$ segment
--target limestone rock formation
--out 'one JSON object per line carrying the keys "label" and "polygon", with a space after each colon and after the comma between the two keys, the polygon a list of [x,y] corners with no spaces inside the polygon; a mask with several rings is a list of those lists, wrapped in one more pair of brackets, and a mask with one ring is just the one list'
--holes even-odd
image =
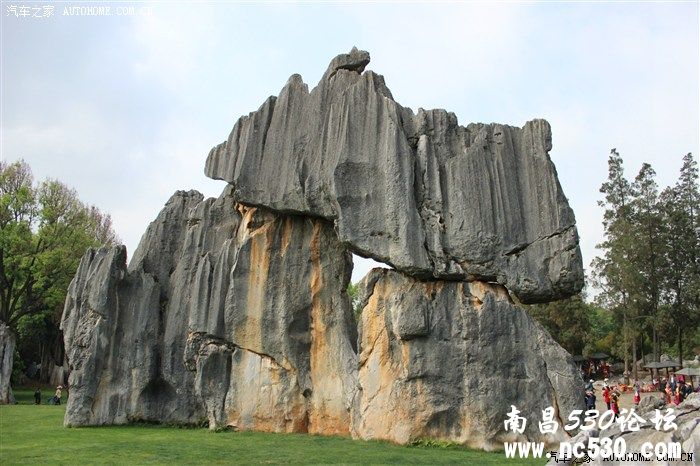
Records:
{"label": "limestone rock formation", "polygon": [[[359,382],[361,389],[356,400],[354,430],[360,438],[381,438],[403,443],[419,438],[435,438],[454,441],[485,449],[502,448],[503,442],[513,440],[512,435],[503,431],[503,422],[511,405],[515,405],[527,419],[541,419],[542,409],[555,407],[555,418],[562,424],[572,410],[581,407],[581,378],[570,357],[528,313],[513,304],[506,290],[498,284],[433,281],[422,282],[387,269],[375,269],[362,281],[361,292],[363,308],[359,344]],[[560,428],[557,436],[541,436],[536,422],[529,422],[524,438],[554,442],[569,439]]]}
{"label": "limestone rock formation", "polygon": [[0,404],[10,404],[15,402],[10,383],[12,372],[12,366],[15,343],[15,339],[9,327],[4,322],[0,321]]}
{"label": "limestone rock formation", "polygon": [[65,421],[67,425],[119,424],[137,420],[180,423],[199,423],[206,419],[214,427],[230,425],[240,429],[349,433],[349,409],[354,389],[355,331],[346,291],[352,265],[348,254],[339,244],[330,224],[320,219],[282,216],[236,204],[227,189],[220,198],[203,200],[198,192],[177,192],[145,234],[127,270],[125,247],[87,251],[70,286],[62,322],[67,352],[71,366],[70,393]]}
{"label": "limestone rock formation", "polygon": [[[488,449],[511,437],[502,424],[512,404],[532,418],[551,405],[562,418],[582,403],[582,382],[569,355],[510,298],[509,290],[526,302],[545,301],[580,291],[583,274],[574,219],[547,153],[551,148],[549,124],[537,119],[520,128],[492,124],[459,126],[454,115],[441,110],[411,112],[394,101],[381,76],[364,70],[370,59],[368,53],[355,50],[334,59],[317,87],[310,92],[299,76],[292,76],[280,95],[237,122],[228,140],[211,151],[205,173],[229,183],[218,199],[204,199],[198,192],[176,192],[148,228],[127,267],[125,247],[87,251],[69,290],[62,321],[70,375],[70,393],[65,420],[66,425],[120,424],[138,420],[270,431],[350,435],[406,442],[422,437],[440,438]],[[347,292],[352,265],[351,251],[394,265],[395,271],[373,271],[364,281],[359,339]],[[542,439],[531,424],[520,439]]]}
{"label": "limestone rock formation", "polygon": [[551,148],[551,128],[545,120],[530,121],[521,128],[497,124],[459,126],[455,115],[444,110],[419,110],[416,114],[395,102],[381,75],[363,69],[369,62],[369,53],[355,50],[335,58],[317,86],[311,92],[298,74],[291,77],[278,96],[268,98],[258,110],[239,119],[226,141],[212,149],[206,162],[206,175],[232,183],[238,201],[251,205],[261,205],[275,210],[323,217],[335,221],[340,239],[356,253],[382,261],[407,274],[421,278],[472,279],[500,282],[525,302],[544,302],[569,296],[582,289],[583,275],[574,216],[562,191],[548,153]]}

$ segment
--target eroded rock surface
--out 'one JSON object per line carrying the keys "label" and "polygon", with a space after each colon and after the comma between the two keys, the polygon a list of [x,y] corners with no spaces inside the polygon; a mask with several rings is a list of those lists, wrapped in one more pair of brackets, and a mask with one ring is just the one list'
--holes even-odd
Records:
{"label": "eroded rock surface", "polygon": [[[548,123],[538,119],[518,128],[497,124],[458,126],[455,115],[439,110],[413,112],[396,103],[380,75],[366,69],[370,54],[355,50],[334,59],[316,88],[310,91],[298,75],[292,76],[280,94],[237,122],[228,140],[210,151],[205,173],[230,183],[218,199],[205,199],[195,191],[176,193],[146,232],[127,267],[125,247],[87,251],[69,288],[62,323],[71,375],[66,425],[120,424],[138,420],[269,431],[349,435],[405,442],[427,436],[489,449],[515,437],[505,433],[503,421],[512,404],[531,420],[552,405],[560,419],[582,404],[582,382],[569,355],[522,310],[513,305],[507,288],[525,302],[547,301],[580,291],[583,275],[574,219],[548,155],[552,139]],[[372,272],[363,283],[360,339],[346,292],[352,267],[351,251],[391,264],[398,270]],[[543,439],[534,423],[518,439]]]}
{"label": "eroded rock surface", "polygon": [[336,433],[349,433],[349,409],[354,388],[355,331],[346,291],[352,260],[337,240],[330,224],[322,220],[279,215],[235,203],[228,188],[220,198],[203,200],[198,192],[177,192],[149,228],[127,270],[125,247],[87,251],[69,291],[62,322],[68,358],[71,364],[71,390],[65,422],[69,425],[117,424],[137,420],[198,424],[206,419],[212,427],[231,426],[242,429]]}
{"label": "eroded rock surface", "polygon": [[206,162],[206,175],[232,183],[237,198],[244,204],[265,206],[280,212],[295,212],[335,220],[340,239],[357,253],[389,264],[407,274],[421,278],[498,281],[526,302],[541,302],[566,297],[580,291],[583,284],[583,271],[574,216],[562,191],[548,153],[551,149],[551,128],[545,120],[532,120],[521,128],[497,124],[458,125],[456,116],[443,110],[418,110],[417,114],[395,102],[381,75],[363,69],[369,62],[369,53],[355,50],[335,58],[317,86],[311,92],[298,74],[291,77],[278,96],[268,98],[258,110],[238,120],[227,141],[213,148]]}
{"label": "eroded rock surface", "polygon": [[[354,415],[356,435],[364,439],[379,438],[404,443],[419,438],[435,438],[464,443],[476,448],[492,449],[503,447],[503,442],[518,439],[505,432],[503,422],[512,404],[529,420],[541,419],[543,408],[555,407],[555,417],[562,425],[572,409],[582,409],[582,380],[571,358],[527,312],[513,304],[506,290],[498,284],[433,281],[422,282],[387,269],[374,269],[362,282],[362,314],[359,351],[359,382],[361,389],[356,400]],[[522,438],[552,442],[569,439],[561,428],[556,435],[541,436],[536,422],[530,421]]]}

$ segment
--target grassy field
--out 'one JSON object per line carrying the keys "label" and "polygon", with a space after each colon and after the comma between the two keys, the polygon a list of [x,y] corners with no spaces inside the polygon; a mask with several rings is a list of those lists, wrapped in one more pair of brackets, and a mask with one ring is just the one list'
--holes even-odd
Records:
{"label": "grassy field", "polygon": [[[314,436],[302,434],[272,434],[228,431],[216,433],[203,429],[153,426],[135,426],[84,428],[63,428],[62,423],[65,406],[33,405],[32,391],[19,391],[15,394],[19,404],[11,406],[0,406],[0,464],[207,464],[439,464],[456,463],[478,465],[499,465],[544,464],[546,460],[524,460],[506,459],[503,453],[491,453],[469,450],[455,446],[432,447],[400,446],[385,442],[352,440],[347,438]],[[43,400],[48,399],[52,392],[45,390]]]}

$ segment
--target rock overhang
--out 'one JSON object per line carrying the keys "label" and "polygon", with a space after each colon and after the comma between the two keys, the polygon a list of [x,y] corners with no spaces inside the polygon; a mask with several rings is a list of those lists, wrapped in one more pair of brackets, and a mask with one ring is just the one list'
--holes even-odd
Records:
{"label": "rock overhang", "polygon": [[[354,49],[334,59],[318,85],[311,90],[294,74],[280,93],[237,122],[228,140],[213,149],[206,161],[206,174],[229,182],[219,197],[206,199],[196,191],[177,191],[149,226],[127,268],[125,247],[87,251],[69,289],[62,321],[72,389],[65,416],[66,425],[120,424],[141,420],[267,431],[349,435],[405,442],[424,437],[444,439],[490,450],[512,434],[503,431],[502,416],[511,403],[533,416],[550,401],[562,412],[580,407],[582,382],[571,358],[525,311],[514,305],[506,287],[523,301],[544,301],[574,294],[583,282],[574,216],[563,194],[550,158],[551,130],[546,120],[532,120],[521,128],[497,124],[460,126],[455,115],[442,110],[411,110],[396,104],[381,75],[365,70],[370,54]],[[359,286],[360,322],[355,322],[347,289],[352,266],[350,251],[390,264],[397,270],[372,270]],[[499,370],[514,382],[495,399],[485,395]],[[532,428],[521,438],[554,441],[564,437],[543,437]]]}
{"label": "rock overhang", "polygon": [[299,75],[292,75],[278,96],[268,98],[258,110],[238,120],[226,141],[210,150],[204,172],[211,178],[227,180],[239,202],[276,211],[324,218],[335,223],[340,240],[357,254],[377,260],[416,278],[448,280],[489,280],[503,284],[524,303],[547,302],[577,294],[583,286],[583,269],[574,215],[562,190],[549,155],[552,145],[551,127],[545,120],[531,120],[520,128],[508,125],[474,123],[460,127],[455,114],[441,109],[413,111],[395,102],[381,75],[365,68],[369,62],[369,53],[355,49],[334,58],[318,84],[310,91]]}

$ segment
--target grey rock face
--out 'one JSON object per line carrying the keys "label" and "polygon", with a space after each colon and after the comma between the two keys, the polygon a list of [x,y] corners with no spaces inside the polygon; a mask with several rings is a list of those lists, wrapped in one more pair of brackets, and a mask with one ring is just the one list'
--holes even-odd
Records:
{"label": "grey rock face", "polygon": [[[201,194],[191,191],[173,195],[155,221],[150,225],[137,249],[128,270],[126,264],[126,251],[123,246],[109,249],[89,250],[83,258],[76,275],[69,288],[61,324],[66,351],[71,368],[69,381],[71,388],[65,421],[67,425],[119,424],[136,420],[193,423],[201,421],[202,412],[195,400],[192,376],[185,370],[182,356],[186,342],[191,290],[201,249],[219,249],[225,238],[234,236],[237,220],[230,197],[204,201]],[[217,223],[219,217],[225,217],[227,222]]]}
{"label": "grey rock face", "polygon": [[[124,247],[87,251],[70,287],[62,321],[67,355],[71,368],[69,397],[65,421],[67,425],[120,424],[139,420],[192,424],[207,421],[212,428],[229,426],[244,430],[340,434],[405,442],[422,437],[440,438],[489,449],[508,437],[501,424],[512,403],[529,416],[552,404],[561,415],[580,404],[580,380],[570,357],[525,312],[513,305],[504,287],[480,282],[422,282],[395,271],[374,270],[361,287],[363,308],[359,343],[346,292],[352,261],[328,221],[270,212],[237,204],[228,188],[219,199],[203,199],[197,192],[177,192],[148,229],[128,269]],[[531,427],[522,438],[541,438]]]}
{"label": "grey rock face", "polygon": [[[355,49],[334,59],[317,87],[310,92],[298,75],[292,76],[280,94],[237,122],[227,142],[214,148],[207,159],[206,174],[230,183],[218,199],[204,199],[197,191],[175,193],[146,232],[127,267],[125,247],[87,251],[70,286],[62,320],[71,386],[65,425],[119,424],[140,420],[266,431],[335,434],[406,442],[421,437],[440,438],[490,450],[511,437],[502,424],[512,403],[532,420],[551,404],[561,419],[582,404],[582,382],[569,355],[512,300],[503,284],[525,302],[541,301],[570,295],[581,288],[583,275],[575,223],[547,152],[552,148],[549,124],[537,119],[520,128],[494,124],[459,126],[454,115],[441,110],[411,112],[394,101],[381,76],[366,70],[370,54]],[[352,269],[351,251],[392,264],[399,271],[372,271],[360,289],[363,308],[359,339],[346,290]],[[520,439],[542,439],[535,425],[531,423]],[[545,441],[563,440],[563,432]]]}
{"label": "grey rock face", "polygon": [[236,197],[244,204],[264,206],[282,212],[292,212],[322,217],[335,221],[340,239],[355,252],[389,264],[406,274],[422,278],[499,281],[525,302],[541,302],[565,297],[580,291],[583,284],[583,271],[574,216],[562,191],[548,153],[551,149],[551,130],[546,120],[533,120],[521,128],[496,124],[459,126],[455,115],[442,110],[418,110],[417,114],[395,102],[381,75],[363,70],[369,61],[369,53],[355,50],[335,58],[317,86],[311,92],[298,74],[292,76],[277,97],[269,97],[258,110],[238,120],[227,141],[211,149],[204,172],[211,177],[232,183]]}
{"label": "grey rock face", "polygon": [[554,442],[569,439],[568,435],[560,428],[555,435],[542,436],[534,420],[541,419],[543,408],[555,407],[555,418],[562,426],[572,409],[583,409],[583,382],[570,357],[528,313],[513,304],[504,288],[496,284],[434,281],[421,282],[391,270],[375,269],[362,282],[362,311],[359,352],[359,390],[354,411],[354,434],[361,438],[378,438],[403,443],[419,438],[435,438],[454,441],[485,449],[502,448],[503,442],[517,439],[505,431],[503,423],[512,404],[516,406],[529,421],[522,438]]}
{"label": "grey rock face", "polygon": [[10,329],[4,322],[0,321],[0,404],[10,404],[15,402],[10,383],[11,379],[15,342],[15,338]]}
{"label": "grey rock face", "polygon": [[148,229],[127,270],[125,247],[87,251],[70,287],[62,321],[67,352],[71,367],[71,391],[65,421],[67,425],[117,424],[137,420],[184,423],[199,423],[206,419],[212,428],[226,425],[242,429],[349,433],[349,412],[354,386],[355,331],[346,291],[351,269],[351,258],[338,242],[330,224],[322,220],[278,215],[236,204],[227,188],[220,198],[203,200],[198,192],[177,192]]}
{"label": "grey rock face", "polygon": [[[351,271],[351,258],[338,242],[330,224],[324,221],[292,217],[281,217],[252,208],[239,207],[243,220],[236,239],[237,249],[235,262],[228,268],[224,267],[228,282],[226,294],[218,295],[221,278],[216,276],[214,264],[200,264],[198,281],[211,284],[202,294],[210,297],[199,304],[199,310],[191,315],[200,322],[190,321],[190,328],[196,332],[189,336],[186,361],[196,369],[199,395],[206,400],[211,425],[270,431],[308,432],[345,434],[349,433],[349,412],[354,386],[354,345],[356,334],[346,291]],[[213,299],[222,299],[224,303],[212,306]],[[222,309],[215,319],[210,314],[217,309]]]}

